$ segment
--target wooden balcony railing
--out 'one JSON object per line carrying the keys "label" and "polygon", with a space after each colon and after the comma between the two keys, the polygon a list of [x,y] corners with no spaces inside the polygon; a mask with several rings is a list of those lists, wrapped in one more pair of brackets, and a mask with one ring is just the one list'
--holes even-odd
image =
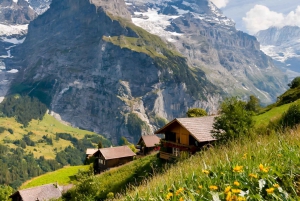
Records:
{"label": "wooden balcony railing", "polygon": [[177,148],[181,150],[179,151],[186,151],[194,153],[194,151],[195,153],[198,149],[199,148],[193,145],[186,145],[182,144],[169,141],[161,140],[162,147],[168,147]]}
{"label": "wooden balcony railing", "polygon": [[161,151],[160,152],[160,157],[161,159],[170,160],[176,158],[176,156],[170,153],[165,152]]}

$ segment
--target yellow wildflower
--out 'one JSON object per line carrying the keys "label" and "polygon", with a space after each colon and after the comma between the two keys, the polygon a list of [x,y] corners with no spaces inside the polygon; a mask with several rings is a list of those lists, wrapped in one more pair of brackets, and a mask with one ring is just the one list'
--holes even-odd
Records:
{"label": "yellow wildflower", "polygon": [[239,195],[238,200],[239,201],[246,201],[246,198],[244,197],[240,197]]}
{"label": "yellow wildflower", "polygon": [[273,188],[268,188],[270,189],[266,189],[266,192],[269,194],[273,194],[274,190],[276,189]]}
{"label": "yellow wildflower", "polygon": [[218,187],[213,185],[208,187],[210,188],[208,189],[213,190],[218,190]]}
{"label": "yellow wildflower", "polygon": [[279,184],[274,184],[273,187],[278,188],[280,187]]}
{"label": "yellow wildflower", "polygon": [[240,193],[242,191],[239,189],[232,189],[232,193]]}
{"label": "yellow wildflower", "polygon": [[183,193],[184,189],[183,188],[179,188],[176,192],[177,197],[182,191]]}
{"label": "yellow wildflower", "polygon": [[184,201],[183,197],[180,197],[179,201]]}
{"label": "yellow wildflower", "polygon": [[224,191],[225,194],[229,193],[231,189],[231,187],[229,186],[227,186]]}
{"label": "yellow wildflower", "polygon": [[204,187],[201,185],[199,185],[198,188],[201,189]]}
{"label": "yellow wildflower", "polygon": [[278,157],[282,157],[282,154],[278,154]]}
{"label": "yellow wildflower", "polygon": [[247,159],[247,153],[245,153],[242,158],[245,159]]}
{"label": "yellow wildflower", "polygon": [[226,201],[232,201],[232,199],[231,192],[228,192],[226,197]]}
{"label": "yellow wildflower", "polygon": [[253,178],[257,178],[259,177],[255,174],[251,173],[250,172],[249,177]]}
{"label": "yellow wildflower", "polygon": [[259,166],[259,169],[263,172],[267,173],[269,171],[267,167],[266,169],[261,163]]}
{"label": "yellow wildflower", "polygon": [[234,184],[236,186],[240,186],[240,183],[237,181],[235,181]]}
{"label": "yellow wildflower", "polygon": [[167,201],[168,200],[173,196],[173,193],[168,193],[166,197]]}
{"label": "yellow wildflower", "polygon": [[237,166],[233,168],[233,172],[237,172],[238,173],[243,172],[243,166],[238,166],[237,164]]}
{"label": "yellow wildflower", "polygon": [[207,170],[202,170],[202,173],[209,174],[209,171]]}

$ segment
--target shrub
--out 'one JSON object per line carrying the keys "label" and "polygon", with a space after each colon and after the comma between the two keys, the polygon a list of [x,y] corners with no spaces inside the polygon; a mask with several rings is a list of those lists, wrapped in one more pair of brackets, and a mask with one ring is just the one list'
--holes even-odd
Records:
{"label": "shrub", "polygon": [[213,130],[212,132],[214,137],[221,142],[241,137],[242,136],[250,134],[251,130],[252,126],[253,128],[254,122],[252,116],[253,112],[249,111],[246,110],[246,103],[242,101],[237,99],[236,97],[232,97],[225,100],[221,105],[220,116],[216,117],[215,122],[213,125]]}
{"label": "shrub", "polygon": [[300,105],[293,104],[295,105],[291,105],[289,108],[283,115],[280,122],[283,127],[284,128],[288,128],[286,127],[292,128],[296,126],[298,124],[300,124]]}
{"label": "shrub", "polygon": [[11,135],[12,134],[14,133],[13,129],[9,128],[8,131]]}
{"label": "shrub", "polygon": [[198,117],[207,116],[207,113],[204,109],[200,108],[193,108],[189,109],[187,113],[186,113],[188,117]]}
{"label": "shrub", "polygon": [[3,134],[6,129],[3,127],[0,127],[0,135],[2,132]]}
{"label": "shrub", "polygon": [[288,86],[292,89],[300,86],[300,77],[296,77]]}

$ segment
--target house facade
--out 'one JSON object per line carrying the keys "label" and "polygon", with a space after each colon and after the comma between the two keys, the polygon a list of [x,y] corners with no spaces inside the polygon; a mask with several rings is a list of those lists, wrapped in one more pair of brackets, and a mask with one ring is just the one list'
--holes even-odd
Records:
{"label": "house facade", "polygon": [[154,151],[159,150],[160,138],[155,135],[144,135],[143,137],[142,135],[137,144],[138,145],[140,146],[140,154],[145,155],[146,155]]}
{"label": "house facade", "polygon": [[205,116],[207,117],[191,118],[179,118],[175,119],[166,125],[162,128],[156,131],[155,134],[164,134],[166,139],[161,140],[160,158],[167,160],[170,160],[180,156],[180,155],[184,153],[190,155],[195,153],[201,149],[202,147],[215,141],[215,138],[212,136],[211,131],[213,129],[213,125],[215,116]]}
{"label": "house facade", "polygon": [[100,149],[92,155],[95,157],[94,165],[94,169],[96,175],[110,168],[119,166],[127,163],[133,160],[136,155],[128,146],[119,146],[121,147],[116,147],[104,148]]}

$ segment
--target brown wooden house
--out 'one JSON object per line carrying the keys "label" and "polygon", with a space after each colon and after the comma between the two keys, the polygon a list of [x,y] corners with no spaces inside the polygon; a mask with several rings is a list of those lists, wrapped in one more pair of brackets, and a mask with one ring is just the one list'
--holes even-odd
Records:
{"label": "brown wooden house", "polygon": [[117,147],[103,148],[98,150],[93,156],[95,157],[94,168],[95,174],[102,172],[110,168],[122,165],[129,162],[133,160],[134,156],[136,156],[136,154],[127,146],[119,146],[121,147]]}
{"label": "brown wooden house", "polygon": [[89,157],[94,156],[92,155],[98,151],[98,149],[92,148],[88,148],[86,151],[86,159],[91,158]]}
{"label": "brown wooden house", "polygon": [[155,135],[143,135],[145,136],[141,136],[141,137],[137,144],[138,145],[140,146],[140,152],[142,155],[146,155],[153,151],[158,150],[159,147],[158,146],[160,143],[160,138]]}
{"label": "brown wooden house", "polygon": [[205,116],[207,117],[191,118],[179,118],[175,119],[166,125],[162,128],[156,131],[155,134],[164,134],[166,139],[161,140],[160,158],[168,160],[178,157],[183,152],[190,154],[193,154],[201,149],[204,146],[216,140],[212,137],[211,130],[213,129],[213,125],[215,116]]}

